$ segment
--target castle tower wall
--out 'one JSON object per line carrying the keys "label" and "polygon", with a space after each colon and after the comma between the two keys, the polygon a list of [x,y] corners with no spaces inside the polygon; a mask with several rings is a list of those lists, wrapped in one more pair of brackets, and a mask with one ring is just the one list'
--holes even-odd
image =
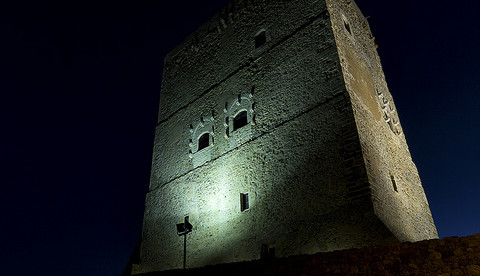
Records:
{"label": "castle tower wall", "polygon": [[375,213],[395,235],[401,241],[414,241],[437,238],[438,236],[416,166],[413,162],[406,141],[392,96],[388,89],[372,33],[369,28],[369,24],[353,1],[338,1],[328,0],[327,4],[332,23],[346,87],[351,99],[371,189]]}
{"label": "castle tower wall", "polygon": [[[386,220],[380,208],[393,208],[377,199],[383,196],[369,160],[375,153],[366,142],[369,125],[364,126],[358,114],[359,107],[349,85],[340,43],[335,41],[338,30],[332,27],[335,17],[331,16],[324,0],[234,1],[198,30],[166,57],[161,91],[159,119],[155,137],[150,188],[146,198],[141,254],[140,272],[182,268],[184,238],[177,235],[176,227],[187,215],[194,229],[187,237],[187,267],[257,259],[275,254],[277,257],[388,243],[404,239],[394,220]],[[421,220],[408,225],[422,230]],[[417,197],[424,191],[416,189]],[[407,212],[423,211],[417,208]]]}

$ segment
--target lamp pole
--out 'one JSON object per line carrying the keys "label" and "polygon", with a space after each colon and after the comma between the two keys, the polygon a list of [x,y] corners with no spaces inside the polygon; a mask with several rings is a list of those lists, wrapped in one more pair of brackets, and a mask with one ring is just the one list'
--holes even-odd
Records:
{"label": "lamp pole", "polygon": [[186,269],[186,245],[187,237],[187,233],[185,233],[184,236],[184,252],[183,269]]}
{"label": "lamp pole", "polygon": [[186,248],[187,234],[192,231],[193,226],[189,223],[189,217],[187,216],[186,215],[184,223],[177,224],[177,234],[180,236],[184,236],[184,248],[183,269],[186,269]]}

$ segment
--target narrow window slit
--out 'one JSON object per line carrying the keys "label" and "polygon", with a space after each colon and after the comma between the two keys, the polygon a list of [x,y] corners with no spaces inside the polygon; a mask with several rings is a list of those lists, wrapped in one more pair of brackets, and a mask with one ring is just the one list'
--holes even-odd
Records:
{"label": "narrow window slit", "polygon": [[393,175],[390,175],[391,180],[393,187],[395,191],[395,192],[399,192],[398,191],[395,179]]}
{"label": "narrow window slit", "polygon": [[350,35],[352,35],[350,26],[344,19],[343,24],[344,22],[344,26],[347,31]]}

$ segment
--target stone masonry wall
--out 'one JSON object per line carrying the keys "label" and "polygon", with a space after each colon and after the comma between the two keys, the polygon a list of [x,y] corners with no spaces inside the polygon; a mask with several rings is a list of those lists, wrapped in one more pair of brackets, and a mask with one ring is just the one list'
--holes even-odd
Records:
{"label": "stone masonry wall", "polygon": [[350,0],[339,1],[327,0],[327,6],[330,14],[346,86],[352,102],[362,150],[371,190],[371,194],[376,214],[396,236],[400,241],[415,241],[426,239],[438,238],[437,233],[423,188],[415,165],[412,160],[393,99],[388,89],[370,29],[367,22],[354,2]]}
{"label": "stone masonry wall", "polygon": [[[351,89],[374,83],[370,81],[356,83],[345,77],[345,53],[348,49],[335,42],[336,22],[335,8],[328,12],[324,0],[235,0],[166,57],[160,103],[159,120],[156,130],[150,187],[146,200],[140,258],[139,273],[183,267],[183,237],[178,237],[175,225],[188,216],[194,228],[187,238],[187,266],[192,267],[265,258],[264,251],[274,252],[277,257],[393,243],[400,239],[411,240],[430,236],[421,232],[428,220],[429,209],[418,179],[415,186],[402,185],[402,174],[395,174],[399,183],[398,191],[406,199],[419,200],[419,205],[400,206],[406,200],[388,201],[394,193],[380,189],[385,178],[378,178],[373,169],[382,165],[382,156],[375,150],[384,140],[380,139],[363,124],[371,121],[360,97],[371,97],[369,89]],[[242,112],[247,113],[245,126],[232,130],[234,116]],[[255,36],[262,32],[266,34],[263,45],[255,46]],[[208,145],[200,150],[200,137],[208,133]],[[241,198],[248,193],[249,207],[243,211]],[[413,171],[411,163],[400,163],[408,171]],[[379,108],[375,99],[366,106]],[[401,231],[404,220],[408,235]],[[418,212],[419,221],[414,221]]]}
{"label": "stone masonry wall", "polygon": [[[138,275],[142,276],[191,275],[304,275],[426,275],[447,276],[480,275],[480,234],[464,237],[452,237],[422,241],[413,243],[407,242],[385,246],[346,250],[297,256],[266,261],[257,261],[227,264],[194,269],[157,272]],[[135,275],[135,264],[133,270]]]}
{"label": "stone masonry wall", "polygon": [[[348,178],[364,174],[361,170],[353,169],[347,160],[356,160],[360,150],[359,143],[349,142],[355,130],[352,126],[351,109],[343,109],[345,97],[336,98],[289,121],[280,125],[272,131],[241,145],[228,153],[210,161],[170,183],[147,193],[142,251],[142,272],[182,267],[183,258],[183,238],[177,236],[175,224],[181,222],[186,214],[194,227],[187,240],[187,267],[195,267],[218,263],[260,259],[262,244],[275,247],[277,257],[394,242],[389,231],[375,216],[369,198],[352,192]],[[240,193],[248,193],[250,197],[250,210],[241,212],[239,197]],[[309,122],[322,119],[322,124],[312,128]]]}
{"label": "stone masonry wall", "polygon": [[[293,33],[305,26],[325,10],[325,1],[315,0],[232,0],[230,4],[201,27],[165,57],[165,68],[162,80],[162,92],[160,96],[160,104],[170,103],[159,111],[159,122],[166,120],[171,115],[205,94],[241,69],[246,67],[259,58],[264,52],[285,40]],[[266,47],[255,48],[254,37],[260,30],[267,30],[267,36]],[[323,42],[321,39],[316,42]]]}
{"label": "stone masonry wall", "polygon": [[[202,32],[215,24],[217,16],[196,33],[206,44],[195,51],[183,45],[170,54],[166,62],[160,106],[160,120],[156,130],[150,189],[146,199],[141,255],[143,272],[181,267],[183,260],[183,238],[177,236],[174,226],[188,216],[195,229],[188,236],[187,255],[189,267],[226,262],[260,259],[263,247],[274,248],[276,256],[286,256],[393,242],[397,240],[374,214],[370,199],[366,172],[349,97],[345,89],[329,16],[325,9],[324,1],[299,0],[295,1],[248,1],[250,10],[234,1],[245,13],[212,38]],[[250,112],[254,118],[249,124],[228,136],[225,112],[239,96],[245,95],[244,101],[253,101]],[[207,123],[212,138],[210,147],[198,152],[190,146],[195,144],[191,129],[199,126],[204,128]],[[267,32],[267,43],[258,49],[252,49],[250,43],[259,29]],[[242,193],[248,193],[250,208],[242,213],[239,200]],[[175,63],[173,56],[188,50],[190,54]],[[209,44],[224,43],[211,54]],[[218,79],[208,73],[213,68],[217,75],[227,74]],[[238,53],[227,58],[224,52],[234,50]],[[218,67],[221,64],[238,67]]]}
{"label": "stone masonry wall", "polygon": [[[290,120],[306,110],[313,108],[332,97],[345,93],[334,42],[328,16],[319,9],[318,13],[312,23],[289,34],[280,44],[266,45],[262,53],[255,61],[240,69],[204,94],[201,98],[196,99],[194,94],[187,99],[193,100],[184,108],[179,110],[158,124],[155,137],[150,188],[152,190],[171,181],[196,167],[188,155],[190,134],[189,125],[195,125],[202,116],[214,115],[214,130],[215,146],[209,154],[212,159],[222,155],[245,141],[270,131],[279,124]],[[235,136],[225,139],[224,112],[225,105],[242,93],[250,93],[254,102],[255,124],[247,138],[238,137],[238,143]],[[164,102],[159,103],[161,112],[177,102],[170,104],[166,95],[177,92],[162,89],[162,95],[165,94]],[[195,92],[188,87],[177,84],[176,89]],[[190,69],[187,65],[184,70],[188,75]],[[197,67],[210,67],[209,63]],[[191,83],[196,83],[196,78],[192,78]],[[170,67],[166,67],[165,71],[169,73]]]}

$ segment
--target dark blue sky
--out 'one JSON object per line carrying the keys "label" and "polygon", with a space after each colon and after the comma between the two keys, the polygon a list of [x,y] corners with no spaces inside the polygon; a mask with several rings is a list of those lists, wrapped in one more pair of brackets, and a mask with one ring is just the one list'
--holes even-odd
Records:
{"label": "dark blue sky", "polygon": [[[228,1],[176,0],[167,5],[157,1],[130,1],[109,3],[100,1],[45,1],[39,2],[17,1],[9,6],[0,3],[0,32],[2,40],[0,44],[0,154],[1,182],[0,204],[2,217],[0,262],[4,275],[120,275],[141,232],[145,193],[148,188],[154,130],[157,113],[163,58],[168,52],[225,5]],[[480,69],[480,32],[477,28],[479,3],[472,1],[415,0],[399,1],[358,0],[358,4],[369,21],[376,40],[389,87],[394,98],[413,159],[418,168],[440,236],[464,236],[480,232],[479,138],[480,134]]]}

